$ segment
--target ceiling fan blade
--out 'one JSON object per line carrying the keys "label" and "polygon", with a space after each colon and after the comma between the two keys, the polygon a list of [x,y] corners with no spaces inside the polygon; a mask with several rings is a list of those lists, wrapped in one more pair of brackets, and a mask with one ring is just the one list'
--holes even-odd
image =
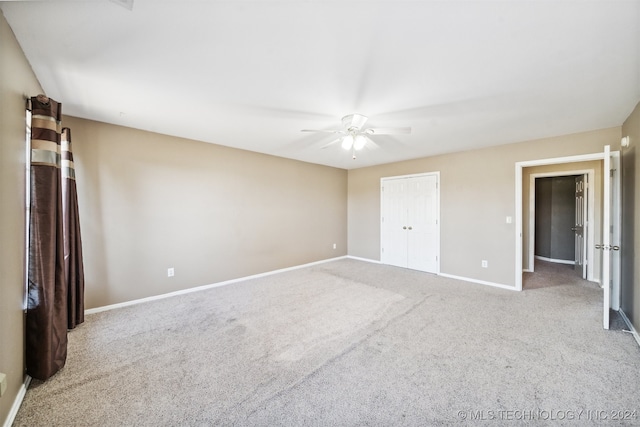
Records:
{"label": "ceiling fan blade", "polygon": [[397,128],[370,128],[363,131],[369,135],[382,135],[405,134],[411,134],[411,127],[399,127]]}
{"label": "ceiling fan blade", "polygon": [[304,129],[300,131],[303,132],[313,132],[332,133],[344,133],[344,131],[340,130],[318,130],[308,129]]}
{"label": "ceiling fan blade", "polygon": [[365,136],[367,143],[365,147],[365,148],[373,150],[377,150],[381,148],[379,144],[374,141],[370,138],[366,136]]}
{"label": "ceiling fan blade", "polygon": [[337,139],[332,141],[326,144],[319,148],[324,149],[325,149],[332,145],[333,145],[341,141],[341,139],[339,138]]}

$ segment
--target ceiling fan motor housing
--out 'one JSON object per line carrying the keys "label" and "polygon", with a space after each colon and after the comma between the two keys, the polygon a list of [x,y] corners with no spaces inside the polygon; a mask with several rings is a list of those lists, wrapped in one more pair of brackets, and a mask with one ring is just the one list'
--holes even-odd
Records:
{"label": "ceiling fan motor housing", "polygon": [[361,130],[367,120],[367,116],[355,113],[357,114],[352,114],[344,116],[342,120],[343,127],[348,130]]}

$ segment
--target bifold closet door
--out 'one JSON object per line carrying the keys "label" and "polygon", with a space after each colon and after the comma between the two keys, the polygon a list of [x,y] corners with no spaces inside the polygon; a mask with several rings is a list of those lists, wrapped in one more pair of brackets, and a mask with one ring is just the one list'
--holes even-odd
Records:
{"label": "bifold closet door", "polygon": [[382,197],[381,209],[382,213],[381,224],[381,262],[387,264],[429,272],[437,272],[438,241],[437,234],[437,175],[426,175],[414,177],[389,179],[383,181],[381,199]]}
{"label": "bifold closet door", "polygon": [[407,199],[406,195],[407,187],[407,183],[405,179],[388,180],[383,184],[382,191],[382,209],[381,238],[382,242],[381,257],[381,263],[407,268]]}
{"label": "bifold closet door", "polygon": [[407,236],[407,268],[429,272],[437,272],[437,190],[437,178],[433,175],[409,179],[407,193],[407,221],[408,225]]}

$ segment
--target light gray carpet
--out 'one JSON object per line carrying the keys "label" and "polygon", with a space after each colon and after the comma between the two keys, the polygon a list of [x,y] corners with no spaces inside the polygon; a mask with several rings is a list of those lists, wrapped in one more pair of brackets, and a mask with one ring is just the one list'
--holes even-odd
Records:
{"label": "light gray carpet", "polygon": [[[258,426],[452,425],[461,423],[495,425],[507,423],[540,424],[602,425],[602,415],[612,424],[640,424],[640,349],[630,334],[601,329],[601,290],[595,287],[564,284],[516,292],[448,279],[414,271],[351,260],[341,260],[232,285],[87,316],[86,323],[71,333],[67,366],[46,383],[33,381],[15,422],[16,426],[225,425]],[[613,411],[630,411],[626,421],[612,423]]]}
{"label": "light gray carpet", "polygon": [[575,272],[573,265],[562,264],[539,260],[536,259],[534,266],[535,273],[523,273],[523,289],[534,289],[553,286],[573,285],[590,287],[596,290],[600,288],[598,283],[587,281],[581,278],[579,274]]}

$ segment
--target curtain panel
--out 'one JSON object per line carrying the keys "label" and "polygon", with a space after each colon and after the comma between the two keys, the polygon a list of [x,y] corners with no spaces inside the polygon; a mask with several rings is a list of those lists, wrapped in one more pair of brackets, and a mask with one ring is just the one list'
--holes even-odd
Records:
{"label": "curtain panel", "polygon": [[68,329],[72,329],[84,322],[84,276],[82,252],[82,246],[78,213],[77,192],[71,140],[71,130],[63,127],[61,138],[61,159],[62,163],[61,167],[62,183],[64,247],[65,273],[67,288],[67,299]]}
{"label": "curtain panel", "polygon": [[[26,364],[28,376],[45,381],[65,365],[67,353],[67,329],[72,328],[83,321],[84,304],[83,299],[84,285],[75,182],[70,176],[74,176],[69,131],[63,144],[61,121],[62,117],[61,104],[42,95],[31,98],[31,200],[26,328]],[[72,204],[76,208],[68,209]]]}

